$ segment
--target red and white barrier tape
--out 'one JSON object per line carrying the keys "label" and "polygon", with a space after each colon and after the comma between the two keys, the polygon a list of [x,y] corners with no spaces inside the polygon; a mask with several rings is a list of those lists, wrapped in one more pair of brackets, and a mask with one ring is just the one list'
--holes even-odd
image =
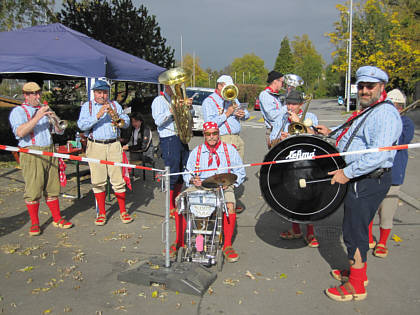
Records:
{"label": "red and white barrier tape", "polygon": [[[375,148],[339,153],[334,153],[302,158],[289,159],[265,162],[244,164],[235,166],[207,169],[197,170],[189,172],[182,172],[166,174],[161,174],[161,176],[173,176],[198,173],[212,171],[216,171],[232,169],[246,167],[267,165],[287,163],[299,161],[311,160],[357,154],[373,153],[377,152],[397,150],[402,150],[416,148],[420,148],[420,143],[414,143],[412,144],[398,145],[386,147]],[[57,153],[21,148],[3,145],[0,145],[0,149],[8,151],[29,153],[39,155],[52,156],[60,158],[102,164],[119,166],[123,167],[141,169],[160,172],[165,172],[165,170],[158,169],[129,164],[108,161],[88,158],[72,155]]]}
{"label": "red and white barrier tape", "polygon": [[0,145],[0,149],[3,150],[15,152],[20,152],[33,154],[38,155],[50,156],[77,161],[89,162],[101,164],[111,165],[123,167],[141,169],[153,171],[164,172],[164,170],[141,166],[123,163],[95,159],[78,156],[74,155],[58,153],[22,148],[15,147],[3,145]]}

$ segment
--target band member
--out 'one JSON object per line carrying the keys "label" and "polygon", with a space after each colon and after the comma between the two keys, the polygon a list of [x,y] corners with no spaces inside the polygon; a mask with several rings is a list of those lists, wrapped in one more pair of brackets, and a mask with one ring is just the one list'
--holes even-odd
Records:
{"label": "band member", "polygon": [[[200,145],[193,149],[188,159],[186,170],[191,172],[197,170],[219,168],[242,165],[242,161],[237,150],[231,145],[221,141],[219,133],[219,128],[216,122],[206,122],[203,126],[203,131],[205,143]],[[245,174],[245,169],[241,167],[227,170],[201,172],[194,174],[185,174],[183,177],[185,182],[188,187],[186,191],[202,189],[202,183],[206,178],[219,173],[227,173],[231,172],[237,176],[236,182],[232,185],[224,187],[224,194],[229,216],[224,215],[223,223],[224,241],[223,251],[225,258],[228,262],[238,262],[239,256],[232,247],[232,240],[236,219],[235,207],[236,201],[233,186],[237,187],[244,182]],[[171,247],[171,252],[175,254],[179,247],[184,245],[183,237],[185,230],[185,226],[177,225],[177,237],[176,241]]]}
{"label": "band member", "polygon": [[[34,155],[25,153],[20,153],[20,164],[23,172],[23,176],[25,184],[24,197],[31,221],[31,225],[29,233],[31,236],[40,235],[41,231],[38,214],[39,208],[39,201],[43,194],[53,217],[53,225],[58,228],[67,229],[72,227],[72,224],[61,217],[58,196],[60,192],[60,186],[58,170],[58,158],[54,157]],[[36,82],[29,82],[23,85],[23,95],[25,100],[22,105],[14,108],[10,113],[9,120],[14,134],[18,142],[19,147],[44,151],[53,152],[54,150],[50,129],[57,134],[63,134],[64,130],[60,130],[57,124],[52,126],[48,117],[52,114],[48,106],[40,106],[41,88]]]}
{"label": "band member", "polygon": [[220,130],[220,137],[222,141],[233,145],[238,151],[243,161],[244,157],[244,143],[239,135],[241,128],[240,121],[248,120],[250,116],[247,108],[239,108],[239,103],[238,99],[231,101],[224,100],[221,93],[224,86],[229,85],[234,85],[232,78],[227,75],[222,75],[217,79],[215,92],[208,96],[202,103],[204,121],[211,121],[216,122]]}
{"label": "band member", "polygon": [[[337,183],[344,184],[349,183],[344,203],[343,238],[347,249],[350,266],[350,270],[333,270],[331,274],[337,280],[348,280],[344,285],[326,290],[327,296],[337,301],[364,300],[367,295],[365,284],[367,280],[367,253],[369,249],[369,225],[390,187],[392,182],[391,169],[396,151],[382,151],[375,153],[369,153],[361,155],[345,155],[346,167],[327,173],[332,176],[331,184]],[[356,71],[356,78],[358,89],[358,99],[362,110],[351,119],[353,123],[336,137],[339,152],[353,151],[381,147],[391,146],[397,143],[402,130],[402,123],[399,113],[392,103],[386,101],[385,85],[388,81],[388,75],[382,70],[372,66],[363,66]],[[318,131],[324,134],[328,134],[332,131],[324,126],[318,125]]]}
{"label": "band member", "polygon": [[[158,131],[160,140],[160,148],[165,165],[170,167],[170,173],[176,173],[182,171],[185,167],[189,153],[189,149],[188,145],[181,142],[180,138],[175,131],[175,127],[174,118],[171,107],[171,97],[174,95],[170,86],[165,86],[165,91],[155,98],[152,103],[152,115]],[[175,218],[177,224],[181,224],[183,221],[183,217],[177,214],[175,210],[175,199],[179,194],[183,185],[182,175],[170,176],[170,208],[171,216]],[[188,99],[188,105],[192,105],[192,99]]]}
{"label": "band member", "polygon": [[283,85],[284,81],[283,74],[274,70],[269,73],[267,79],[268,86],[259,94],[259,99],[261,108],[261,112],[263,116],[265,122],[266,128],[266,137],[267,147],[270,148],[271,146],[270,135],[272,131],[274,125],[276,121],[280,121],[286,112],[286,108],[285,108],[280,100],[279,96],[279,92]]}
{"label": "band member", "polygon": [[[302,108],[304,101],[303,93],[296,90],[291,90],[287,95],[285,101],[287,108],[287,112],[282,119],[276,121],[270,136],[270,140],[273,141],[278,137],[282,140],[289,136],[288,129],[292,122],[300,122],[303,112]],[[292,223],[292,229],[281,233],[280,236],[282,239],[289,240],[301,238],[303,234],[298,223]],[[307,231],[305,240],[309,247],[317,248],[319,245],[318,241],[315,236],[313,224],[307,224]],[[313,124],[318,125],[318,118],[314,113],[307,112],[305,116],[306,118],[311,120]],[[314,134],[313,128],[307,127],[307,133]]]}
{"label": "band member", "polygon": [[[86,156],[90,158],[122,163],[122,148],[119,140],[120,130],[116,125],[117,123],[116,119],[124,122],[123,128],[127,128],[130,122],[129,118],[123,111],[122,106],[115,101],[108,100],[110,87],[106,81],[102,80],[97,80],[94,85],[93,89],[94,93],[94,101],[87,102],[82,105],[80,115],[77,123],[79,128],[88,135],[88,139],[86,151]],[[93,163],[89,163],[92,187],[97,203],[99,210],[99,214],[95,221],[95,225],[102,226],[107,222],[105,204],[107,177],[109,176],[111,184],[118,202],[120,213],[120,218],[123,223],[131,223],[133,220],[126,210],[125,203],[125,182],[122,175],[122,169],[118,166]]]}
{"label": "band member", "polygon": [[[379,215],[380,229],[380,236],[377,246],[373,240],[372,229],[373,220],[369,226],[369,244],[373,244],[374,249],[373,254],[378,257],[385,258],[388,254],[388,249],[386,246],[393,224],[393,218],[398,206],[398,193],[404,181],[405,173],[408,160],[408,150],[398,150],[395,156],[392,169],[392,185],[387,195],[380,206],[378,211]],[[401,135],[398,142],[399,145],[405,144],[409,144],[413,138],[414,134],[414,123],[408,116],[401,116],[403,127]],[[406,98],[400,90],[394,89],[388,93],[388,99],[392,101],[399,112],[403,110],[406,103]]]}

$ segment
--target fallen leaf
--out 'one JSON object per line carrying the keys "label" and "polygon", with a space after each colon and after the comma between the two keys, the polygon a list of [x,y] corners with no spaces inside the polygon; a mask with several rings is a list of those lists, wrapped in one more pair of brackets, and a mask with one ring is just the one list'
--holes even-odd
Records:
{"label": "fallen leaf", "polygon": [[52,309],[48,309],[44,311],[43,314],[50,314],[52,311]]}
{"label": "fallen leaf", "polygon": [[64,308],[64,312],[72,312],[72,309],[68,306],[67,306]]}
{"label": "fallen leaf", "polygon": [[393,234],[392,239],[396,242],[402,242],[403,241],[400,237],[395,234]]}
{"label": "fallen leaf", "polygon": [[138,295],[138,296],[146,298],[146,296],[145,292],[140,292]]}
{"label": "fallen leaf", "polygon": [[33,281],[33,279],[32,278],[28,278],[26,282],[28,284],[32,283]]}
{"label": "fallen leaf", "polygon": [[21,269],[19,269],[16,271],[22,272],[26,272],[31,271],[35,268],[32,266],[27,266]]}
{"label": "fallen leaf", "polygon": [[115,295],[127,295],[128,290],[125,288],[120,288],[122,289],[118,289],[112,292]]}
{"label": "fallen leaf", "polygon": [[283,273],[281,274],[280,274],[279,278],[282,279],[286,279],[287,277],[287,275]]}
{"label": "fallen leaf", "polygon": [[228,279],[224,279],[223,282],[223,283],[227,285],[234,286],[237,284],[235,283],[240,281],[238,280],[234,280],[230,278],[226,278]]}
{"label": "fallen leaf", "polygon": [[152,298],[157,298],[158,296],[159,295],[157,290],[155,291],[153,291],[152,294]]}
{"label": "fallen leaf", "polygon": [[247,270],[245,275],[249,277],[250,279],[255,280],[256,279],[249,270]]}
{"label": "fallen leaf", "polygon": [[143,225],[142,228],[143,229],[150,229],[150,227],[148,226]]}
{"label": "fallen leaf", "polygon": [[207,292],[208,292],[209,295],[211,295],[215,292],[214,291],[212,287],[209,287]]}
{"label": "fallen leaf", "polygon": [[176,305],[176,309],[180,309],[182,305],[181,303],[177,303]]}
{"label": "fallen leaf", "polygon": [[297,292],[296,290],[296,295],[300,295],[303,294],[303,291],[298,290]]}

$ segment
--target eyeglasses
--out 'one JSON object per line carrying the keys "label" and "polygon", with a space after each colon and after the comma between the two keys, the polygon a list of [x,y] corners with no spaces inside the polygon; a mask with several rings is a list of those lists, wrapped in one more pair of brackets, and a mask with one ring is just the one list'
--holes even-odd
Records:
{"label": "eyeglasses", "polygon": [[41,91],[37,91],[35,92],[25,92],[26,94],[31,95],[36,95],[41,94]]}
{"label": "eyeglasses", "polygon": [[358,90],[363,90],[365,88],[369,90],[373,90],[377,85],[377,83],[369,82],[371,83],[359,83],[357,86]]}
{"label": "eyeglasses", "polygon": [[204,135],[207,136],[215,136],[219,135],[219,132],[217,131],[215,132],[204,132]]}

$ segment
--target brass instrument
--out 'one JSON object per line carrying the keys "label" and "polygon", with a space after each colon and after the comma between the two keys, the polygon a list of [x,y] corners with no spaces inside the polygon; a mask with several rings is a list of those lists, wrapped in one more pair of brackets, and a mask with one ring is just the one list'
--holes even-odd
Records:
{"label": "brass instrument", "polygon": [[405,113],[416,108],[417,107],[417,103],[419,103],[420,102],[420,98],[419,100],[417,100],[403,109],[402,111],[401,109],[400,115],[405,115]]}
{"label": "brass instrument", "polygon": [[190,107],[187,103],[188,98],[187,97],[185,83],[188,79],[188,77],[184,69],[179,67],[168,70],[160,74],[158,78],[159,83],[169,86],[171,89],[173,94],[171,97],[171,108],[175,124],[175,130],[183,143],[187,144],[190,140],[192,136],[192,128],[193,122]]}
{"label": "brass instrument", "polygon": [[118,128],[123,128],[125,125],[125,121],[121,118],[119,117],[117,113],[113,110],[112,105],[111,105],[107,102],[105,103],[109,105],[108,111],[107,111],[111,118],[112,122],[113,125]]}
{"label": "brass instrument", "polygon": [[226,85],[222,88],[221,95],[224,100],[229,101],[234,101],[237,97],[239,92],[237,87],[236,86],[232,84],[233,85]]}
{"label": "brass instrument", "polygon": [[309,104],[312,99],[312,95],[307,95],[309,96],[304,96],[304,98],[306,105],[299,122],[293,122],[289,125],[288,129],[288,133],[293,135],[294,134],[308,133],[308,128],[312,126],[313,123],[311,119],[305,119],[306,114],[309,106]]}
{"label": "brass instrument", "polygon": [[[59,130],[60,132],[65,130],[68,126],[68,124],[67,120],[61,120],[54,111],[50,109],[46,112],[52,114],[48,115],[49,122],[54,126],[54,128]],[[39,106],[49,106],[45,104],[42,104],[38,99]]]}

